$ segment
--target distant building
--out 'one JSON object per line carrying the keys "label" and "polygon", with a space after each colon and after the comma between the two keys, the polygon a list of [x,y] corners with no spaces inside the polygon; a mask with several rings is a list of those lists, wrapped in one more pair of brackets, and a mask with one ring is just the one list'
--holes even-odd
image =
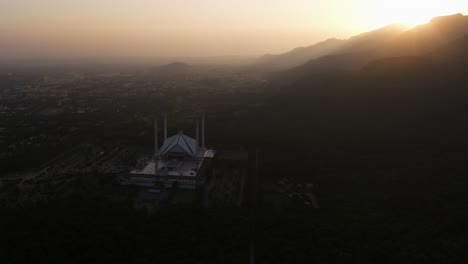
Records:
{"label": "distant building", "polygon": [[195,189],[204,185],[206,171],[212,159],[215,155],[215,150],[205,148],[205,118],[203,114],[202,119],[202,139],[200,145],[198,119],[196,127],[196,139],[190,137],[186,135],[181,131],[171,137],[167,137],[167,119],[165,114],[164,119],[164,142],[159,149],[157,120],[155,120],[155,155],[146,164],[142,169],[134,170],[120,178],[120,182],[125,185],[133,185],[147,187],[161,186],[168,187],[176,186],[185,189]]}

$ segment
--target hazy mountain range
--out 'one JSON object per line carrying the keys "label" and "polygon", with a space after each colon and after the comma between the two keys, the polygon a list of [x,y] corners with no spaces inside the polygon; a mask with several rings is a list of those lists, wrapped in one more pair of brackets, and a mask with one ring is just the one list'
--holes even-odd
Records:
{"label": "hazy mountain range", "polygon": [[468,17],[461,14],[434,18],[429,23],[410,29],[406,26],[399,24],[394,24],[344,40],[330,39],[305,48],[297,48],[287,53],[276,55],[266,55],[258,59],[257,64],[266,66],[286,69],[296,67],[293,71],[306,72],[321,72],[333,70],[355,70],[363,67],[371,60],[388,57],[405,56],[415,56],[428,53],[437,49],[468,34]]}
{"label": "hazy mountain range", "polygon": [[[270,112],[276,112],[270,121],[272,128],[278,119],[286,119],[293,116],[294,120],[279,134],[285,134],[289,131],[304,131],[303,140],[308,140],[309,144],[326,152],[330,149],[342,149],[346,152],[378,153],[395,157],[411,154],[416,156],[433,158],[433,154],[438,151],[454,157],[465,155],[468,142],[465,138],[468,128],[464,119],[468,114],[468,92],[466,84],[468,80],[468,17],[460,15],[435,18],[429,23],[398,34],[390,33],[386,41],[379,42],[363,41],[357,46],[342,46],[340,53],[332,54],[313,59],[302,65],[282,72],[273,77],[271,83],[279,92],[271,101],[262,118],[266,120]],[[374,34],[385,32],[378,30],[357,37],[353,40],[365,38],[371,39]]]}

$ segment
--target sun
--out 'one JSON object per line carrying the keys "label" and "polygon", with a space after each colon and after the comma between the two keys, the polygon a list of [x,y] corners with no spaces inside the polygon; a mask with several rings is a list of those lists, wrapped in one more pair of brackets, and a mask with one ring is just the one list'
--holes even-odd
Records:
{"label": "sun", "polygon": [[424,24],[430,21],[433,17],[458,13],[462,11],[461,2],[464,1],[444,0],[394,0],[390,1],[374,1],[370,6],[370,10],[368,10],[371,17],[369,22],[374,26],[381,26],[393,23],[404,23],[414,25]]}

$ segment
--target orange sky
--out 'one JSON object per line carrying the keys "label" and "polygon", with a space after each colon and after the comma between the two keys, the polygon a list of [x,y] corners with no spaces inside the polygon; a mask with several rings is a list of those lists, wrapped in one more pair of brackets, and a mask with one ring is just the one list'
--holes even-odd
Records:
{"label": "orange sky", "polygon": [[258,55],[266,53],[280,53],[298,46],[305,46],[331,37],[344,38],[394,22],[424,23],[432,16],[468,12],[468,1],[428,0],[423,1],[411,0],[401,1],[353,0],[330,0],[324,1],[302,0],[225,0],[73,0],[0,0],[0,56],[20,57],[37,56],[211,56],[238,55]]}

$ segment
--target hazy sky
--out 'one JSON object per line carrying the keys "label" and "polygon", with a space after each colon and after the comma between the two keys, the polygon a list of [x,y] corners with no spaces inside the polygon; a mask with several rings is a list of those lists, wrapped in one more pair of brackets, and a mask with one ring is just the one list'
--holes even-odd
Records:
{"label": "hazy sky", "polygon": [[344,38],[394,22],[423,23],[433,16],[460,13],[468,14],[468,0],[384,0],[320,0],[162,0],[0,0],[0,57],[57,56],[220,56],[227,55],[257,55],[267,53],[280,53],[298,46],[305,46],[331,37]]}

